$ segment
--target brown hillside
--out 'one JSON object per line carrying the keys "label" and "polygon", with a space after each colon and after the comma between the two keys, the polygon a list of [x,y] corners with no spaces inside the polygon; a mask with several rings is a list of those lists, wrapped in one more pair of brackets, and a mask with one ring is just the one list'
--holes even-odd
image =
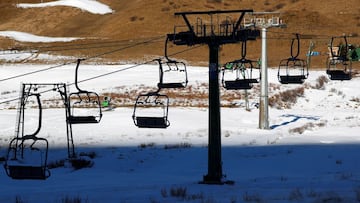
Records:
{"label": "brown hillside", "polygon": [[[27,32],[38,35],[60,37],[82,37],[86,39],[68,43],[22,43],[0,37],[0,48],[6,49],[15,47],[25,49],[31,48],[46,51],[52,50],[53,54],[64,54],[79,57],[93,56],[150,38],[160,36],[164,37],[156,42],[131,48],[111,54],[101,56],[107,61],[135,60],[140,61],[164,54],[164,43],[165,35],[173,31],[174,25],[184,24],[181,18],[174,17],[174,12],[189,11],[223,10],[236,9],[252,9],[256,11],[279,11],[283,20],[287,25],[287,29],[274,28],[268,29],[268,48],[269,54],[268,58],[270,66],[277,66],[280,60],[290,56],[291,33],[300,33],[312,38],[316,45],[315,50],[321,52],[321,56],[313,57],[313,68],[323,68],[325,63],[328,44],[331,36],[350,35],[355,36],[348,39],[351,44],[360,44],[360,40],[358,36],[360,32],[360,3],[356,0],[339,1],[331,0],[281,0],[277,1],[263,0],[258,1],[248,0],[150,0],[143,1],[139,0],[99,0],[112,8],[115,12],[111,14],[103,15],[92,14],[75,8],[67,7],[55,7],[24,9],[15,7],[17,2],[26,3],[39,3],[41,0],[2,0],[0,4],[0,30],[10,30]],[[186,60],[193,64],[206,64],[208,59],[208,49],[204,46],[173,57]],[[240,58],[240,45],[227,45],[222,47],[221,62]],[[260,57],[261,39],[248,43],[248,58],[256,59]],[[301,43],[302,47],[300,57],[304,58],[311,39],[302,39]],[[188,47],[181,47],[169,46],[169,54],[183,50]],[[49,48],[49,46],[57,46],[57,48]]]}

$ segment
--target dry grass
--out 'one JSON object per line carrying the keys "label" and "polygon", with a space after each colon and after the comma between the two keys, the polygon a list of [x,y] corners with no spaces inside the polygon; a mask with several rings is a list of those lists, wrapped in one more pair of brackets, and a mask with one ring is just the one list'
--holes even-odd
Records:
{"label": "dry grass", "polygon": [[294,133],[303,134],[306,130],[310,130],[316,127],[324,127],[326,124],[326,122],[322,122],[318,123],[307,123],[302,126],[290,129],[289,128],[289,133]]}
{"label": "dry grass", "polygon": [[297,88],[284,91],[277,93],[269,97],[269,105],[270,107],[274,107],[280,109],[290,109],[292,105],[296,103],[298,97],[303,97],[304,95],[305,88],[303,86]]}
{"label": "dry grass", "polygon": [[[258,11],[281,11],[283,20],[287,23],[287,28],[268,33],[269,38],[268,45],[268,62],[270,66],[277,66],[281,59],[289,57],[290,37],[289,33],[301,33],[309,35],[338,36],[344,33],[356,35],[360,32],[360,11],[358,7],[351,5],[357,5],[359,0],[348,0],[344,2],[334,2],[330,4],[325,0],[314,1],[310,0],[283,0],[275,1],[263,0],[259,1],[245,0],[190,0],[185,2],[181,1],[166,0],[130,1],[121,1],[101,0],[99,1],[109,5],[115,12],[107,15],[96,15],[84,12],[79,9],[67,7],[57,7],[26,9],[15,8],[13,0],[3,0],[0,4],[0,11],[2,15],[0,22],[0,30],[11,30],[22,31],[45,36],[78,37],[84,37],[88,39],[70,43],[55,43],[43,44],[14,42],[13,40],[1,38],[0,43],[0,48],[6,49],[10,48],[25,49],[37,49],[44,52],[51,51],[47,46],[60,46],[72,44],[78,44],[77,48],[85,47],[85,49],[58,51],[52,53],[78,57],[91,56],[114,49],[119,48],[120,44],[115,44],[111,47],[93,49],[79,44],[94,43],[104,44],[113,41],[125,40],[132,43],[137,41],[133,39],[142,39],[154,36],[164,36],[164,40],[151,44],[140,46],[104,56],[107,61],[140,61],[149,56],[156,56],[163,55],[163,48],[166,33],[172,32],[175,24],[184,25],[183,19],[173,17],[175,12],[187,11],[250,9]],[[195,51],[189,51],[176,57],[185,59],[193,64],[202,64],[208,62],[208,48],[204,47]],[[324,68],[326,57],[328,39],[316,40],[316,51],[320,51],[321,56],[313,57],[312,66],[320,68]],[[239,45],[228,45],[221,48],[221,61],[223,62],[239,58],[240,53],[233,50],[239,50]],[[247,54],[248,58],[258,59],[262,43],[258,40],[254,42],[249,42]],[[304,38],[301,42],[301,56],[305,56],[310,40]],[[171,46],[170,50],[171,54],[186,47],[181,47]],[[359,38],[352,38],[348,40],[353,44],[360,44]],[[21,3],[39,3],[39,0],[22,0]]]}
{"label": "dry grass", "polygon": [[[181,89],[164,89],[160,91],[160,94],[167,95],[170,101],[169,106],[172,107],[208,107],[208,86],[205,82],[193,85],[189,85],[185,88]],[[141,94],[145,94],[149,92],[153,92],[157,90],[157,88],[143,85],[136,85],[132,86],[120,86],[113,88],[111,92],[105,91],[99,94],[100,104],[104,99],[104,97],[111,97],[111,105],[114,107],[133,107],[137,98]],[[234,107],[234,101],[243,100],[245,99],[245,91],[230,91],[220,87],[221,107]],[[54,97],[42,100],[42,109],[55,108],[64,108],[64,103],[59,97],[55,96]],[[259,92],[259,88],[257,84],[253,89],[248,91],[248,98],[253,100],[258,98]],[[27,102],[27,108],[37,108],[37,104],[33,99]],[[96,107],[95,104],[88,105],[85,103],[76,105],[77,108]],[[71,97],[74,101],[78,101],[77,97]],[[96,101],[94,97],[91,97],[92,101]],[[12,105],[7,108],[14,108]],[[83,100],[87,102],[87,98]]]}
{"label": "dry grass", "polygon": [[320,76],[317,78],[315,86],[313,86],[313,88],[318,89],[325,89],[325,84],[329,82],[330,81],[327,76],[321,75],[323,76]]}

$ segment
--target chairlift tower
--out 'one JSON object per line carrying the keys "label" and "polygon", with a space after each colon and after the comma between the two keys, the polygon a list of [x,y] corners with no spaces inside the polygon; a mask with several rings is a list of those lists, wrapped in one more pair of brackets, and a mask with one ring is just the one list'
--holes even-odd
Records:
{"label": "chairlift tower", "polygon": [[273,27],[284,27],[286,26],[279,17],[280,13],[274,12],[254,12],[247,16],[244,20],[244,27],[252,27],[261,28],[261,44],[262,42],[261,51],[261,68],[260,75],[261,73],[260,92],[259,118],[259,129],[269,129],[268,102],[268,87],[267,52],[267,29]]}
{"label": "chairlift tower", "polygon": [[[207,44],[209,48],[209,115],[208,119],[209,124],[208,149],[208,174],[203,177],[203,181],[200,183],[209,184],[219,184],[230,183],[223,180],[224,176],[222,171],[221,150],[221,131],[220,108],[219,74],[219,49],[221,45],[237,43],[248,40],[254,40],[260,36],[260,32],[253,27],[249,28],[244,28],[241,24],[246,13],[252,13],[254,10],[231,10],[221,11],[182,12],[175,13],[175,16],[181,16],[186,23],[186,27],[175,26],[174,33],[168,34],[167,37],[176,45],[184,45],[191,46],[199,44]],[[206,20],[200,17],[194,18],[194,16],[204,16],[211,19]],[[225,20],[220,21],[219,15],[225,15]],[[236,20],[232,22],[231,18],[236,15]],[[195,24],[190,24],[190,19],[196,22]]]}

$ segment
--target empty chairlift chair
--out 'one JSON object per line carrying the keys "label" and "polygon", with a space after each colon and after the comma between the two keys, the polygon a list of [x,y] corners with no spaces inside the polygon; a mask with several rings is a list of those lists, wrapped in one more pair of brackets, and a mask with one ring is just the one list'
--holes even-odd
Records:
{"label": "empty chairlift chair", "polygon": [[259,74],[258,77],[254,77],[253,73],[253,69],[255,69],[254,63],[258,63],[256,61],[245,59],[246,53],[246,41],[242,43],[242,58],[238,60],[227,62],[224,66],[222,70],[222,84],[225,89],[230,90],[245,90],[250,89],[253,87],[253,83],[258,83],[259,81]]}
{"label": "empty chairlift chair", "polygon": [[[40,131],[41,127],[42,115],[42,109],[40,101],[40,94],[33,94],[29,95],[23,95],[19,112],[18,117],[18,132],[16,137],[11,140],[8,150],[4,167],[7,175],[14,179],[45,179],[50,176],[50,172],[47,167],[48,149],[48,141],[44,138],[37,137],[37,135]],[[26,101],[28,98],[34,96],[35,96],[37,101],[39,110],[38,125],[36,131],[33,133],[28,135],[24,135],[24,113]],[[27,99],[23,99],[25,97]]]}
{"label": "empty chairlift chair", "polygon": [[[285,84],[302,84],[308,76],[309,75],[308,70],[307,64],[305,60],[297,58],[299,54],[300,50],[300,43],[299,34],[296,34],[296,38],[292,39],[290,53],[291,51],[291,57],[286,59],[281,60],[279,65],[278,72],[278,79],[280,83]],[[293,51],[294,47],[294,43],[296,39],[297,45],[297,51],[295,55]]]}
{"label": "empty chairlift chair", "polygon": [[151,92],[146,94],[140,94],[137,98],[135,103],[132,117],[135,125],[140,128],[166,128],[171,124],[168,120],[168,113],[169,99],[166,95],[162,95],[157,92]]}
{"label": "empty chairlift chair", "polygon": [[70,93],[68,98],[69,102],[69,113],[68,122],[72,124],[82,124],[99,123],[102,117],[102,111],[101,106],[100,99],[99,95],[95,92],[87,91],[80,89],[78,85],[78,70],[81,60],[79,59],[77,63],[75,77],[75,86],[78,91]]}
{"label": "empty chairlift chair", "polygon": [[165,56],[165,60],[159,59],[155,59],[155,61],[157,61],[159,65],[159,80],[158,87],[159,89],[166,88],[184,88],[186,87],[188,82],[187,71],[185,63],[172,59],[169,58],[167,54],[167,46],[169,39],[167,36],[165,43],[165,49],[164,47]]}
{"label": "empty chairlift chair", "polygon": [[162,89],[165,88],[184,88],[186,87],[188,82],[186,66],[185,63],[174,60],[169,60],[163,61],[159,59],[154,60],[157,61],[159,65],[159,79],[158,88]]}
{"label": "empty chairlift chair", "polygon": [[[349,48],[346,36],[342,36],[344,37],[332,37],[329,48],[329,56],[327,60],[327,68],[326,72],[331,80],[350,80],[352,77],[352,62],[353,61],[349,60],[348,54]],[[343,38],[343,42],[341,42],[339,46],[334,46],[333,44],[335,39],[339,39]]]}

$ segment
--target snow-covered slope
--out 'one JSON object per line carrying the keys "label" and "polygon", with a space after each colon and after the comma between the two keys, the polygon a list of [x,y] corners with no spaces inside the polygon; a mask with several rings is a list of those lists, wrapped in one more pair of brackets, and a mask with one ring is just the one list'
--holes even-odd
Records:
{"label": "snow-covered slope", "polygon": [[[203,185],[197,184],[207,172],[208,112],[205,107],[170,107],[169,114],[170,126],[166,129],[140,129],[134,126],[131,116],[134,109],[127,107],[118,107],[114,110],[105,112],[100,124],[73,125],[74,139],[77,153],[95,153],[94,164],[91,168],[75,170],[68,166],[51,169],[52,175],[45,181],[28,180],[24,181],[10,179],[4,172],[0,174],[0,182],[5,186],[0,193],[0,201],[47,202],[62,202],[79,200],[83,202],[199,202],[321,202],[328,201],[357,202],[359,195],[360,168],[358,155],[360,151],[359,91],[360,79],[356,77],[349,81],[328,81],[322,88],[316,87],[318,78],[325,75],[325,71],[311,71],[309,78],[304,85],[280,85],[277,81],[275,69],[269,69],[270,97],[280,92],[304,87],[304,94],[297,98],[297,102],[286,109],[270,108],[270,120],[271,130],[258,130],[258,110],[253,105],[250,111],[245,110],[241,104],[245,100],[237,98],[235,108],[221,108],[223,172],[227,179],[235,181],[235,185]],[[82,65],[80,69],[80,80],[124,69],[125,70],[81,83],[81,88],[102,93],[112,91],[114,95],[126,89],[131,90],[140,86],[155,87],[159,76],[157,66],[150,65],[134,66],[130,65],[110,66]],[[72,83],[74,79],[74,64],[10,80],[1,80],[0,85],[0,110],[0,151],[5,155],[9,141],[14,134],[17,102],[4,103],[2,102],[18,97],[20,82],[59,82]],[[50,141],[49,163],[53,163],[66,158],[66,134],[64,109],[44,109],[43,124],[39,135]],[[50,65],[2,65],[0,69],[0,79],[34,71],[46,69]],[[198,85],[208,82],[208,71],[206,67],[188,67],[189,84],[194,88]],[[37,109],[27,109],[26,125],[31,132],[37,122]],[[57,93],[50,92],[42,95],[43,100],[53,97]],[[256,95],[256,88],[248,92]],[[70,91],[74,91],[74,87],[70,86]],[[258,101],[257,96],[251,101]]]}
{"label": "snow-covered slope", "polygon": [[17,4],[17,7],[24,8],[37,8],[41,7],[62,6],[68,6],[78,8],[80,9],[91,13],[104,15],[105,14],[112,13],[113,11],[110,7],[106,5],[95,0],[57,0],[59,1],[54,1],[42,3],[21,3]]}
{"label": "snow-covered slope", "polygon": [[76,40],[81,38],[69,37],[53,37],[39,36],[28,33],[15,31],[0,31],[0,36],[11,38],[17,41],[24,42],[36,42],[34,43],[41,42],[45,42],[43,43],[52,42],[68,42]]}

